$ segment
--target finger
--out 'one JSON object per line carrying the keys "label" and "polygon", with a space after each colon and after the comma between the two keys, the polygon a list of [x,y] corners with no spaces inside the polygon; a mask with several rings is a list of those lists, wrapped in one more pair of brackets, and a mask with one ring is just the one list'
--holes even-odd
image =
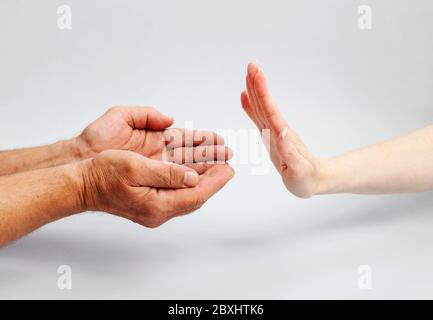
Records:
{"label": "finger", "polygon": [[216,133],[209,131],[195,130],[175,128],[171,128],[164,131],[163,137],[167,148],[171,149],[181,147],[189,147],[201,145],[224,145],[224,138]]}
{"label": "finger", "polygon": [[217,165],[219,165],[215,163],[206,162],[202,163],[187,163],[183,165],[192,169],[198,173],[200,175],[204,174],[205,172],[214,167]]}
{"label": "finger", "polygon": [[254,113],[253,108],[249,99],[247,92],[244,89],[241,94],[241,103],[244,110],[252,121],[253,121],[259,130],[261,130],[262,129],[256,118]]}
{"label": "finger", "polygon": [[188,167],[177,164],[154,160],[143,157],[141,161],[139,161],[137,169],[140,181],[139,182],[141,186],[148,186],[158,188],[174,188],[193,187],[197,185],[199,181],[198,173]]}
{"label": "finger", "polygon": [[231,149],[227,147],[219,145],[205,146],[189,147],[184,147],[166,150],[163,155],[163,160],[180,164],[189,163],[216,162],[224,163],[233,157],[233,153]]}
{"label": "finger", "polygon": [[258,112],[259,107],[254,94],[253,91],[253,87],[251,83],[249,75],[247,75],[246,80],[247,91],[251,107],[252,107],[252,111],[256,120],[258,124],[259,130],[261,130],[266,127],[260,116]]}
{"label": "finger", "polygon": [[168,209],[167,218],[169,219],[173,217],[191,212],[201,207],[207,200],[221,189],[234,175],[233,169],[227,165],[216,165],[201,175],[197,186],[193,188],[170,190],[158,190],[159,195],[166,204]]}
{"label": "finger", "polygon": [[123,116],[129,125],[134,129],[142,129],[161,130],[165,129],[169,127],[173,124],[173,118],[165,115],[161,113],[153,107],[117,107],[112,109],[116,112],[120,112]]}
{"label": "finger", "polygon": [[288,125],[276,104],[273,101],[269,93],[265,76],[262,70],[260,70],[255,74],[254,85],[255,91],[258,101],[260,109],[265,121],[272,130],[274,130],[277,136],[280,135],[284,128],[286,128]]}
{"label": "finger", "polygon": [[264,121],[263,116],[261,113],[260,107],[255,91],[254,86],[254,82],[255,76],[258,71],[258,66],[254,63],[249,63],[247,69],[247,86],[248,92],[250,99],[253,103],[253,110],[256,118],[261,125],[261,129],[266,128],[266,122]]}

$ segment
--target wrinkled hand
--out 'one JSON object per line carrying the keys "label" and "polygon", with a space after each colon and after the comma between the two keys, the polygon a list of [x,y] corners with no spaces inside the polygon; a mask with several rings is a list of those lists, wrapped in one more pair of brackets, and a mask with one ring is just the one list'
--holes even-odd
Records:
{"label": "wrinkled hand", "polygon": [[163,114],[151,107],[112,107],[104,115],[88,126],[77,139],[84,158],[91,158],[103,151],[112,149],[134,151],[152,159],[160,160],[164,159],[176,163],[189,163],[219,160],[224,161],[231,157],[231,151],[223,146],[224,139],[215,133],[206,131],[195,131],[172,128],[168,129],[173,123],[173,119]]}
{"label": "wrinkled hand", "polygon": [[91,160],[86,161],[82,168],[83,184],[81,195],[81,199],[83,210],[103,211],[123,217],[145,226],[153,228],[159,226],[174,217],[191,212],[201,207],[208,199],[225,185],[234,175],[233,169],[224,163],[210,166],[199,176],[194,170],[182,165],[149,159],[135,152],[115,150],[109,150],[101,153]]}
{"label": "wrinkled hand", "polygon": [[263,135],[266,129],[270,130],[268,151],[274,165],[281,175],[284,183],[288,190],[298,197],[307,198],[319,192],[321,181],[321,162],[312,155],[295,131],[290,128],[277,106],[269,94],[264,73],[255,63],[249,63],[246,80],[247,90],[242,92],[241,99],[242,105],[247,114],[256,125]]}

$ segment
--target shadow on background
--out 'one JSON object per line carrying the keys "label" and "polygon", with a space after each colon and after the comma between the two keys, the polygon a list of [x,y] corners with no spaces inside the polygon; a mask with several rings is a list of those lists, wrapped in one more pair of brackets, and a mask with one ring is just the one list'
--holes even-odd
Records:
{"label": "shadow on background", "polygon": [[[329,217],[325,212],[314,212],[310,219],[294,223],[289,218],[285,221],[275,221],[269,224],[260,226],[260,230],[256,230],[237,232],[230,230],[225,235],[206,239],[208,243],[204,244],[206,250],[220,252],[220,255],[258,249],[257,253],[270,246],[274,248],[284,246],[291,243],[299,243],[314,237],[327,235],[354,228],[369,228],[392,225],[396,223],[403,223],[418,219],[422,219],[433,226],[433,196],[431,192],[422,194],[379,197],[372,196],[361,206],[343,207]],[[131,246],[125,241],[112,241],[109,245],[102,241],[97,241],[93,238],[73,237],[70,233],[66,236],[44,232],[37,232],[1,250],[0,255],[1,267],[3,275],[13,271],[5,269],[9,261],[53,265],[73,263],[81,266],[91,273],[107,274],[127,271],[128,267],[133,269],[135,262],[139,263],[147,269],[159,264],[167,265],[180,259],[195,258],[200,259],[201,255],[197,251],[202,249],[189,248],[180,253],[179,243],[172,243],[168,241],[154,241],[142,246],[138,252],[136,246]],[[187,239],[193,242],[197,239]],[[298,212],[289,214],[303,214]]]}
{"label": "shadow on background", "polygon": [[[263,225],[259,231],[255,230],[247,235],[243,233],[239,236],[224,237],[216,240],[218,244],[227,248],[250,249],[268,245],[277,246],[286,245],[288,241],[300,241],[307,238],[322,235],[330,234],[354,228],[374,228],[386,226],[391,226],[396,223],[403,223],[422,219],[433,226],[433,193],[429,192],[428,193],[382,196],[359,196],[362,197],[369,197],[359,205],[354,204],[350,207],[343,206],[329,217],[329,208],[324,208],[323,212],[317,210],[308,222],[293,223],[288,217],[288,221],[279,221],[270,225]],[[301,212],[291,212],[287,215],[298,214],[304,214]]]}

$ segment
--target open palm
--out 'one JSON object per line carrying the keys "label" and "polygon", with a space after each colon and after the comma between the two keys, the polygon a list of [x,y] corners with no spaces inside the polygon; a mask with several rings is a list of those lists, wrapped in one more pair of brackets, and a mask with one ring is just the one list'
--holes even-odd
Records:
{"label": "open palm", "polygon": [[242,107],[264,136],[266,132],[269,132],[269,144],[267,148],[273,163],[276,168],[281,175],[284,183],[288,190],[299,197],[306,198],[312,196],[319,188],[320,179],[318,167],[320,163],[309,151],[295,131],[290,128],[270,95],[268,90],[264,73],[255,63],[249,63],[246,80],[246,90],[242,92],[241,97]]}
{"label": "open palm", "polygon": [[88,126],[79,137],[81,141],[86,147],[87,153],[91,157],[103,151],[112,149],[133,151],[153,159],[160,160],[165,159],[179,163],[200,162],[196,160],[198,154],[201,161],[224,160],[228,160],[230,151],[223,145],[224,139],[213,132],[201,131],[192,131],[183,129],[169,128],[173,123],[173,119],[162,114],[152,107],[112,107],[104,115]]}

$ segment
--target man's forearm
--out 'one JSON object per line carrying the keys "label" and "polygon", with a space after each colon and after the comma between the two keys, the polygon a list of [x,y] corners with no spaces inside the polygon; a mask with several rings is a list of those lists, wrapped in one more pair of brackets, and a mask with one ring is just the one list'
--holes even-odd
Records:
{"label": "man's forearm", "polygon": [[25,171],[51,167],[61,165],[80,160],[85,158],[85,150],[78,139],[71,139],[62,141],[49,145],[39,147],[0,152],[0,176],[5,175],[13,174]]}
{"label": "man's forearm", "polygon": [[412,192],[419,192],[433,189],[433,126],[429,126],[401,137],[354,151],[344,155],[333,158],[321,160],[322,174],[319,194],[342,193],[377,194]]}
{"label": "man's forearm", "polygon": [[82,211],[82,170],[83,162],[78,162],[73,164],[38,170],[0,177],[0,247],[5,245],[13,241],[46,224],[59,219]]}

